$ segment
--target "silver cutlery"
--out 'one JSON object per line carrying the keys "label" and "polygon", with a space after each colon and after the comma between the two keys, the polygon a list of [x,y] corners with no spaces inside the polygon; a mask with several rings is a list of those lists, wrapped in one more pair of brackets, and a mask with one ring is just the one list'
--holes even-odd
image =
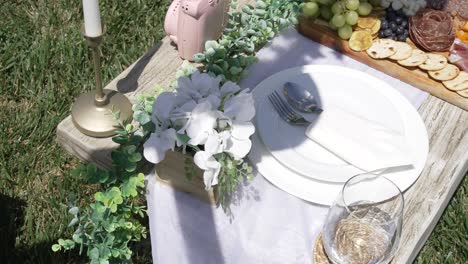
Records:
{"label": "silver cutlery", "polygon": [[323,110],[319,108],[316,100],[312,94],[306,89],[293,82],[286,82],[283,88],[283,92],[289,103],[296,109],[302,112],[309,113],[321,113]]}
{"label": "silver cutlery", "polygon": [[311,123],[308,121],[302,116],[294,111],[281,97],[278,92],[275,91],[269,95],[268,98],[272,104],[276,111],[282,119],[291,124],[296,125],[307,125]]}

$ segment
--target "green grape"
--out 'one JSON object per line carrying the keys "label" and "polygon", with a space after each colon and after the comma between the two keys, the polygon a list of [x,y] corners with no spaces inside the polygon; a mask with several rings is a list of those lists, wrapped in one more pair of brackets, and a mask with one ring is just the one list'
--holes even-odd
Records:
{"label": "green grape", "polygon": [[353,32],[353,30],[351,26],[349,25],[344,25],[338,29],[338,33],[339,37],[346,40],[350,38]]}
{"label": "green grape", "polygon": [[327,21],[331,19],[333,15],[331,10],[330,7],[326,6],[322,6],[320,9],[320,14],[323,19]]}
{"label": "green grape", "polygon": [[330,21],[328,23],[329,27],[333,30],[337,30],[339,28],[337,27],[333,24],[332,19],[330,19]]}
{"label": "green grape", "polygon": [[308,3],[304,4],[302,12],[307,17],[312,17],[317,16],[319,11],[319,7],[317,3],[313,2],[306,2]]}
{"label": "green grape", "polygon": [[344,5],[339,1],[337,2],[336,2],[331,6],[331,10],[333,14],[342,14],[344,11]]}
{"label": "green grape", "polygon": [[363,2],[362,4],[361,2],[357,11],[359,15],[364,16],[366,16],[370,14],[372,10],[372,5],[366,2]]}
{"label": "green grape", "polygon": [[347,24],[350,25],[355,25],[358,21],[359,16],[357,12],[353,11],[348,11],[345,15],[345,19]]}
{"label": "green grape", "polygon": [[345,25],[345,17],[343,15],[339,14],[335,14],[332,18],[331,23],[338,28],[339,28]]}
{"label": "green grape", "polygon": [[335,1],[333,0],[317,0],[317,2],[323,5],[330,5]]}
{"label": "green grape", "polygon": [[346,0],[346,1],[345,5],[348,10],[352,10],[353,11],[358,9],[359,8],[359,4],[360,4],[359,0]]}

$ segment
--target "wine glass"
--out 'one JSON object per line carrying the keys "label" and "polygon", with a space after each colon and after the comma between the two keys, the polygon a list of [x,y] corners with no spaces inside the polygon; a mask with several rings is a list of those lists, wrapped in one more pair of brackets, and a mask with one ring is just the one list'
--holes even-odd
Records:
{"label": "wine glass", "polygon": [[355,176],[347,181],[329,211],[324,225],[323,238],[324,248],[330,260],[334,263],[355,263],[364,264],[389,263],[393,257],[398,246],[401,233],[404,198],[398,186],[384,176],[368,173]]}

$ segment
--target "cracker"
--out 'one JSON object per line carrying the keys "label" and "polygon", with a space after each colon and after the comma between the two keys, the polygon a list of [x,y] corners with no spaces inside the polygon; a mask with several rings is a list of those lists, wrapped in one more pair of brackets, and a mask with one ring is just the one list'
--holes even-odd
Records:
{"label": "cracker", "polygon": [[410,57],[406,59],[397,61],[400,65],[405,66],[412,67],[420,65],[426,61],[427,57],[426,53],[418,49],[413,49]]}
{"label": "cracker", "polygon": [[373,42],[372,46],[368,49],[367,50],[367,54],[371,57],[375,59],[382,59],[387,58],[391,56],[396,53],[396,49],[394,45],[395,41],[388,39],[378,39]]}
{"label": "cracker", "polygon": [[366,17],[359,17],[358,19],[357,26],[362,29],[371,29],[377,22],[377,21],[381,22],[379,21],[381,20],[374,16],[370,16]]}
{"label": "cracker", "polygon": [[381,20],[377,20],[377,21],[371,29],[371,35],[375,34],[379,34],[378,33],[381,27]]}
{"label": "cracker", "polygon": [[388,58],[395,60],[404,60],[410,57],[411,57],[413,49],[409,44],[402,42],[396,41],[398,42],[395,42],[396,53]]}
{"label": "cracker", "polygon": [[468,98],[468,89],[463,90],[457,91],[457,93],[463,97]]}
{"label": "cracker", "polygon": [[419,65],[419,68],[429,71],[438,71],[444,69],[447,65],[447,58],[441,55],[437,54],[427,54],[428,58],[427,59],[423,64]]}
{"label": "cracker", "polygon": [[[443,83],[449,90],[456,91],[460,91],[468,89],[468,73],[463,71],[462,73],[461,71],[457,77],[453,79],[448,81],[444,81]],[[468,91],[465,91],[466,94]]]}
{"label": "cracker", "polygon": [[437,71],[428,71],[429,76],[430,76],[434,79],[440,81],[446,81],[451,80],[455,78],[459,75],[460,71],[458,67],[452,64],[447,64],[447,66],[441,70]]}
{"label": "cracker", "polygon": [[362,51],[366,50],[372,46],[372,38],[371,34],[367,31],[357,31],[353,32],[349,40],[349,46],[352,50],[357,51]]}

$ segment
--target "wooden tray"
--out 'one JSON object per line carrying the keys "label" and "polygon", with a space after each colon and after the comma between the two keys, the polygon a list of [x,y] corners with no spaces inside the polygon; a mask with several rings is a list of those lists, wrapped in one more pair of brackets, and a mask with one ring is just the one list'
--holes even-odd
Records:
{"label": "wooden tray", "polygon": [[340,52],[369,66],[407,83],[431,94],[443,100],[468,111],[468,98],[465,98],[456,93],[449,90],[441,83],[430,78],[427,73],[416,67],[411,68],[403,67],[396,63],[386,59],[379,60],[373,59],[364,52],[356,52],[350,49],[347,41],[340,39],[337,34],[333,30],[326,26],[301,17],[299,20],[298,31],[303,35],[321,44]]}

